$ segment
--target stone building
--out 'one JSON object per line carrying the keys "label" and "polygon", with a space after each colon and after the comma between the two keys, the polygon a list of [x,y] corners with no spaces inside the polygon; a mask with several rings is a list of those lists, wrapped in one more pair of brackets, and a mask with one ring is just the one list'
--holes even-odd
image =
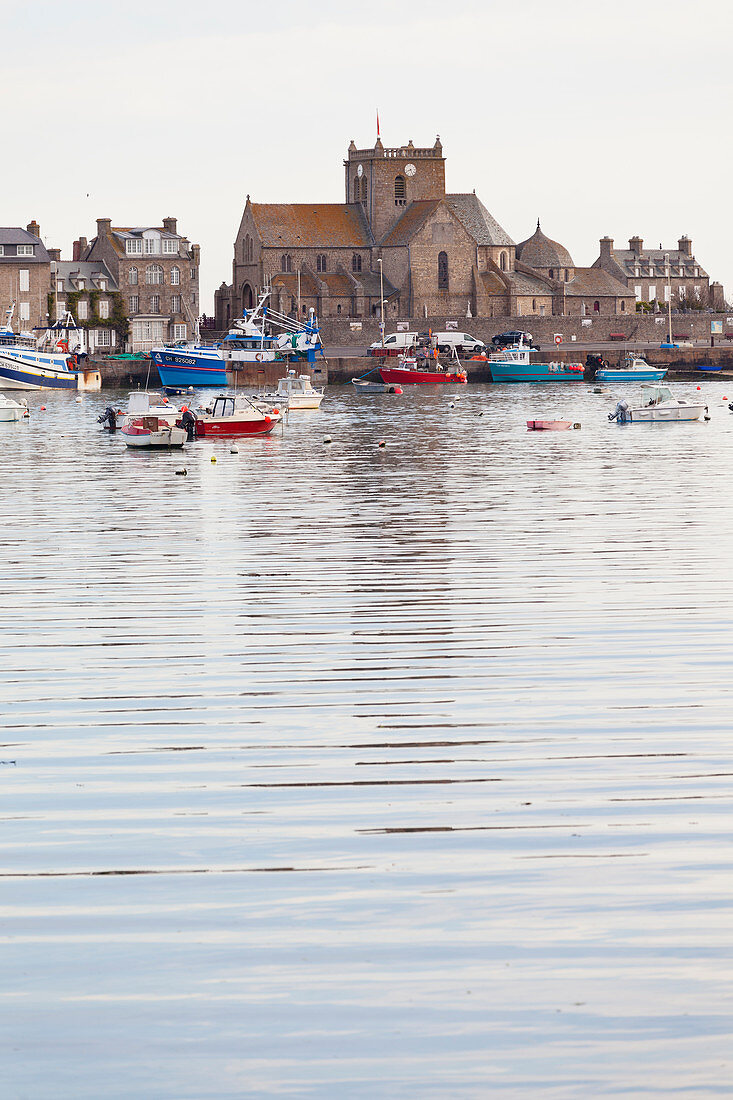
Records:
{"label": "stone building", "polygon": [[600,254],[592,267],[603,270],[625,283],[638,303],[657,303],[666,308],[667,301],[671,300],[673,307],[693,303],[699,304],[702,308],[725,309],[723,287],[718,283],[710,283],[708,275],[693,254],[692,241],[686,235],[680,238],[676,249],[654,249],[644,248],[643,239],[637,236],[629,239],[629,249],[614,249],[614,240],[607,236],[600,239]]}
{"label": "stone building", "polygon": [[178,233],[176,219],[169,217],[159,227],[127,228],[112,227],[110,218],[97,219],[97,235],[90,243],[83,237],[74,243],[73,260],[105,265],[122,295],[130,325],[129,347],[134,351],[148,350],[157,343],[192,337],[200,312],[199,283],[200,249]]}
{"label": "stone building", "polygon": [[12,322],[13,331],[25,331],[46,323],[50,285],[51,259],[40,238],[40,226],[33,220],[25,230],[21,228],[0,228],[0,325],[5,325],[6,312],[15,304]]}
{"label": "stone building", "polygon": [[71,312],[85,337],[84,344],[86,350],[93,354],[96,350],[110,350],[121,345],[116,323],[116,307],[119,302],[117,283],[103,261],[61,261],[59,250],[51,249],[51,288],[56,318],[62,318],[67,310]]}
{"label": "stone building", "polygon": [[538,219],[536,231],[531,237],[517,245],[516,252],[518,261],[537,276],[547,281],[547,288],[552,298],[552,308],[549,312],[557,316],[608,317],[635,312],[635,301],[625,282],[604,269],[576,267],[568,250],[561,244],[547,237],[542,231]]}
{"label": "stone building", "polygon": [[355,318],[379,315],[383,287],[386,318],[426,316],[500,316],[519,313],[552,313],[555,301],[563,297],[548,274],[537,273],[517,258],[515,244],[474,193],[446,193],[445,160],[440,139],[431,147],[415,147],[411,141],[402,147],[385,148],[379,138],[373,148],[357,149],[352,140],[345,162],[345,204],[259,204],[247,199],[234,246],[232,284],[223,283],[215,295],[216,324],[221,328],[254,302],[261,288],[271,285],[274,305],[286,312],[305,314],[312,306],[321,317],[344,316]]}

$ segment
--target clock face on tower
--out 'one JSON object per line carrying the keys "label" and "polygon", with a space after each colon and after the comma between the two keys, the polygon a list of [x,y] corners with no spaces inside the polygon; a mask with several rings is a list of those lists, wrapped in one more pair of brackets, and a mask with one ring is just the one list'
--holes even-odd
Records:
{"label": "clock face on tower", "polygon": [[405,167],[405,174],[409,177],[413,177],[416,173],[416,167],[413,163],[408,163]]}
{"label": "clock face on tower", "polygon": [[364,170],[362,164],[359,164],[357,168],[357,175],[360,179],[363,175]]}

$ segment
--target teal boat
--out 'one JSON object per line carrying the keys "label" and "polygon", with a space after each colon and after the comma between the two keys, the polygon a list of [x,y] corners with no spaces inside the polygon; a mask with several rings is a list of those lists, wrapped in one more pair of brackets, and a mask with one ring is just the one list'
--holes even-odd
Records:
{"label": "teal boat", "polygon": [[489,359],[489,364],[493,382],[575,382],[583,380],[584,366],[578,363],[552,362],[548,363],[532,362],[530,356],[533,350],[522,343],[492,354]]}

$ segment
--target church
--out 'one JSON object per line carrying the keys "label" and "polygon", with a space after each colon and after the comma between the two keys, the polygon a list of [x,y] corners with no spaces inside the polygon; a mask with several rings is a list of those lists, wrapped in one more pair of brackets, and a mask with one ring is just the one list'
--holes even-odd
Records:
{"label": "church", "polygon": [[356,319],[378,316],[383,292],[386,323],[402,318],[435,318],[575,315],[635,312],[634,295],[625,284],[604,269],[576,268],[567,250],[543,235],[538,222],[534,236],[517,246],[474,193],[446,193],[444,149],[438,137],[432,147],[384,147],[379,136],[373,148],[358,149],[352,140],[344,164],[345,203],[341,204],[269,204],[247,200],[235,241],[232,282],[219,287],[215,296],[216,326],[222,328],[256,302],[261,287],[271,285],[273,307],[285,313],[305,315],[312,306],[320,318],[341,317]]}

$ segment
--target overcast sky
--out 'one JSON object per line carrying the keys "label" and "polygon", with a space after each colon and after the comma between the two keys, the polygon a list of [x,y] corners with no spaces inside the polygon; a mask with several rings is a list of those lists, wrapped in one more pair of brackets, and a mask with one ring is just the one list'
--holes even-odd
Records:
{"label": "overcast sky", "polygon": [[443,143],[449,191],[475,191],[516,242],[532,234],[539,215],[544,232],[568,247],[577,265],[590,265],[598,255],[598,239],[607,233],[623,248],[635,233],[654,246],[673,247],[684,232],[691,236],[697,259],[733,298],[733,258],[726,214],[731,167],[729,6],[721,0],[620,0],[602,5],[579,0],[484,0],[376,0],[360,5],[336,0],[202,3],[191,0],[128,0],[121,6],[78,0],[72,5],[1,0],[3,169],[0,173],[0,226],[24,225],[36,217],[47,246],[59,246],[67,259],[75,236],[94,237],[96,217],[110,217],[114,225],[157,225],[165,215],[177,216],[180,231],[202,247],[202,307],[211,313],[213,289],[231,276],[232,247],[247,192],[254,201],[344,202],[342,162],[351,137],[359,147],[375,143],[375,109],[379,108],[384,145]]}

